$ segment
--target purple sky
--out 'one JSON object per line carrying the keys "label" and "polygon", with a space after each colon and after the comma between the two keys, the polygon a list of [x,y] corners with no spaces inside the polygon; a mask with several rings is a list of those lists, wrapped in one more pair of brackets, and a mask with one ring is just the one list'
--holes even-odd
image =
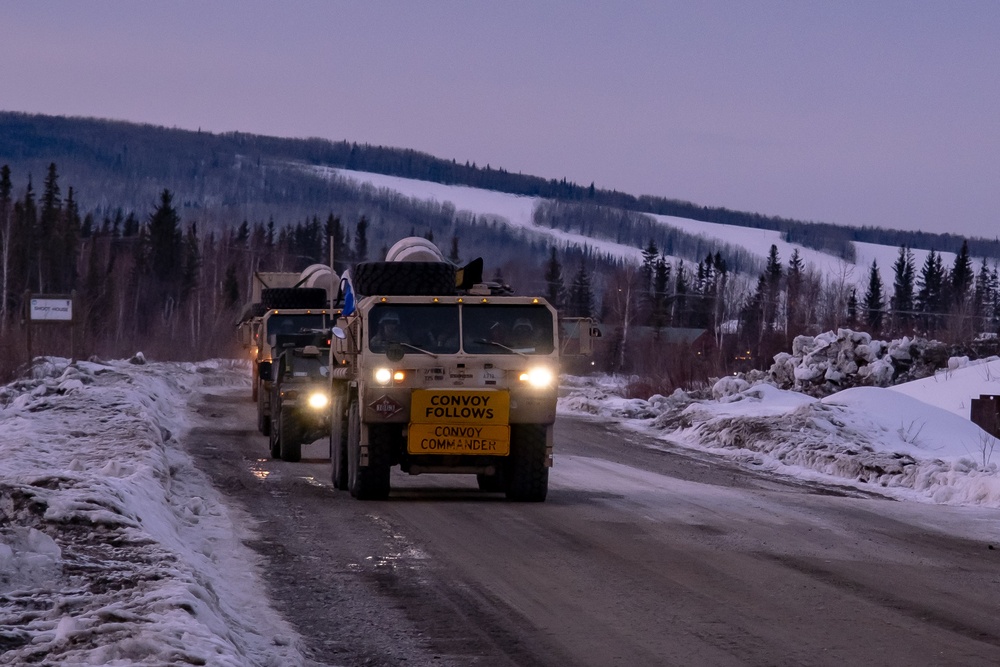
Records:
{"label": "purple sky", "polygon": [[626,191],[802,219],[996,237],[1000,208],[1000,3],[993,0],[900,0],[615,2],[475,1],[260,2],[256,1],[86,2],[6,2],[0,15],[0,109],[63,115],[95,116],[214,131],[236,130],[288,137],[314,136],[417,149],[440,157]]}

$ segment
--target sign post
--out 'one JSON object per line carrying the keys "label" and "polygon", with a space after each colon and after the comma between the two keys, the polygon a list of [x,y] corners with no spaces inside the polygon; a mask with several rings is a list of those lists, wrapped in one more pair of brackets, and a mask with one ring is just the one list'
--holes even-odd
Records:
{"label": "sign post", "polygon": [[68,323],[70,327],[70,344],[69,355],[70,359],[75,358],[75,322],[74,313],[75,291],[68,295],[33,295],[30,291],[26,291],[23,306],[26,311],[27,329],[26,337],[29,369],[33,362],[32,340],[32,330],[35,324],[59,324]]}

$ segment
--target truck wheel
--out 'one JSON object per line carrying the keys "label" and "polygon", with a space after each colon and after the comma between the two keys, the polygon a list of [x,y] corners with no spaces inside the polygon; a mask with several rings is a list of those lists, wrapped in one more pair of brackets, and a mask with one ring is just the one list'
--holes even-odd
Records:
{"label": "truck wheel", "polygon": [[326,290],[322,288],[306,288],[269,288],[261,290],[261,304],[266,310],[277,309],[325,308],[327,304]]}
{"label": "truck wheel", "polygon": [[348,471],[347,454],[347,421],[344,417],[342,400],[333,400],[333,407],[331,415],[330,436],[330,451],[332,471],[332,482],[335,489],[347,489],[347,475]]}
{"label": "truck wheel", "polygon": [[511,453],[506,472],[507,485],[505,490],[507,499],[519,502],[543,502],[547,494],[548,478],[548,469],[545,465],[546,459],[546,426],[535,424],[511,424]]}
{"label": "truck wheel", "polygon": [[446,262],[363,262],[355,265],[351,273],[352,285],[360,295],[450,295],[455,293],[455,267]]}
{"label": "truck wheel", "polygon": [[264,436],[269,436],[271,431],[271,421],[270,416],[265,414],[264,399],[266,392],[262,386],[258,386],[257,399],[257,407],[258,429]]}
{"label": "truck wheel", "polygon": [[271,428],[269,434],[269,451],[271,459],[279,459],[281,454],[280,445],[280,437],[279,439],[280,431],[276,428]]}
{"label": "truck wheel", "polygon": [[498,492],[505,491],[506,486],[504,476],[500,470],[492,475],[483,474],[481,473],[476,475],[478,486],[481,491],[488,492]]}
{"label": "truck wheel", "polygon": [[280,457],[284,462],[299,462],[301,458],[301,445],[299,429],[293,411],[289,408],[282,407],[278,416],[278,421],[272,430],[278,432]]}
{"label": "truck wheel", "polygon": [[369,446],[369,465],[363,469],[360,464],[361,427],[362,428],[358,403],[356,398],[351,401],[348,417],[348,487],[352,496],[360,500],[383,500],[389,495],[390,487],[389,475],[390,469],[382,460],[380,448],[376,446]]}

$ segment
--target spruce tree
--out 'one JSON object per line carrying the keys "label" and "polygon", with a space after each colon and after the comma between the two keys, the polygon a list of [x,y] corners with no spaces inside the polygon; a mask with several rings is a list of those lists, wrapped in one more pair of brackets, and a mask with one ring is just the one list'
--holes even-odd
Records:
{"label": "spruce tree", "polygon": [[778,311],[778,304],[783,271],[780,261],[776,245],[772,244],[770,248],[764,274],[767,287],[764,316],[764,326],[766,331],[770,331],[775,327]]}
{"label": "spruce tree", "polygon": [[12,185],[9,166],[5,164],[0,169],[0,332],[5,331],[8,313],[8,302],[10,271],[10,262],[12,250],[13,208],[12,203]]}
{"label": "spruce tree", "polygon": [[593,295],[589,275],[583,262],[581,262],[580,267],[572,282],[569,295],[569,314],[573,317],[591,317],[593,313]]}
{"label": "spruce tree", "polygon": [[972,284],[973,278],[973,274],[972,261],[969,254],[968,241],[964,239],[960,251],[956,257],[951,274],[951,279],[950,283],[952,303],[956,305],[963,303]]}
{"label": "spruce tree", "polygon": [[239,280],[238,282],[236,264],[231,261],[227,267],[223,281],[222,287],[223,305],[228,309],[234,309],[239,302],[240,298]]}
{"label": "spruce tree", "polygon": [[357,262],[363,262],[367,260],[368,252],[368,238],[367,233],[369,226],[369,222],[363,214],[357,224],[354,242],[354,248],[353,259]]}
{"label": "spruce tree", "polygon": [[74,188],[69,187],[63,214],[57,219],[57,226],[53,235],[52,245],[59,250],[57,255],[54,250],[50,261],[52,279],[52,290],[59,292],[69,292],[76,288],[77,276],[77,263],[79,252],[82,225],[79,210],[75,198]]}
{"label": "spruce tree", "polygon": [[802,314],[803,309],[800,304],[804,275],[804,266],[798,248],[795,248],[789,260],[786,283],[786,309],[788,325],[788,335],[793,336],[798,335],[804,328],[804,318]]}
{"label": "spruce tree", "polygon": [[939,327],[944,304],[944,295],[943,291],[945,278],[942,261],[939,254],[931,249],[922,267],[917,283],[917,290],[915,302],[916,309],[922,314],[921,320],[927,334],[933,333]]}
{"label": "spruce tree", "polygon": [[656,260],[654,268],[653,287],[652,325],[658,329],[669,324],[669,305],[671,301],[668,293],[671,275],[671,268],[665,258],[661,256]]}
{"label": "spruce tree", "polygon": [[690,286],[683,263],[679,262],[676,268],[676,274],[674,284],[674,291],[673,314],[672,320],[675,326],[684,327],[690,326],[688,297],[690,290]]}
{"label": "spruce tree", "polygon": [[975,277],[972,299],[972,313],[976,320],[976,326],[979,331],[987,331],[985,324],[990,318],[989,306],[993,300],[990,291],[990,269],[984,256]]}
{"label": "spruce tree", "polygon": [[13,293],[26,289],[41,291],[39,266],[38,261],[41,243],[38,227],[38,210],[31,178],[29,174],[28,182],[23,199],[14,205],[11,239],[13,244],[17,244],[17,252],[11,252],[11,276],[16,277],[20,284],[10,286]]}
{"label": "spruce tree", "polygon": [[762,273],[758,278],[756,287],[748,297],[740,311],[739,322],[741,347],[746,347],[748,350],[753,347],[759,347],[763,337],[765,304],[767,291],[767,277]]}
{"label": "spruce tree", "polygon": [[651,239],[646,247],[642,252],[642,262],[640,272],[641,279],[640,294],[641,298],[645,300],[649,300],[651,295],[652,285],[656,261],[660,254],[655,242]]}
{"label": "spruce tree", "polygon": [[161,194],[160,203],[151,215],[148,227],[148,238],[150,254],[150,267],[154,277],[165,284],[179,281],[181,265],[181,242],[180,219],[172,204],[173,195],[165,188]]}
{"label": "spruce tree", "polygon": [[870,269],[868,285],[865,295],[863,305],[865,313],[865,320],[869,330],[874,335],[881,331],[883,319],[884,299],[883,285],[876,261],[874,259]]}
{"label": "spruce tree", "polygon": [[546,297],[550,304],[558,310],[562,305],[562,297],[565,288],[562,273],[562,267],[558,260],[556,247],[552,246],[550,249],[550,256],[546,266],[546,270],[544,278],[546,283]]}
{"label": "spruce tree", "polygon": [[58,235],[58,229],[62,212],[62,202],[60,189],[58,183],[58,175],[55,163],[50,163],[44,183],[37,234],[38,241],[37,252],[38,288],[40,292],[53,291],[54,273],[54,268],[61,260],[62,249]]}
{"label": "spruce tree", "polygon": [[907,246],[901,246],[896,260],[893,265],[894,276],[893,283],[893,294],[891,298],[890,305],[894,321],[894,326],[897,330],[908,329],[912,319],[911,314],[914,309],[914,259],[912,251]]}
{"label": "spruce tree", "polygon": [[858,325],[858,307],[857,292],[856,288],[852,288],[848,297],[846,305],[847,309],[847,323],[849,327],[854,328]]}
{"label": "spruce tree", "polygon": [[248,247],[251,234],[251,229],[248,220],[244,219],[237,231],[235,242],[237,247],[244,248]]}

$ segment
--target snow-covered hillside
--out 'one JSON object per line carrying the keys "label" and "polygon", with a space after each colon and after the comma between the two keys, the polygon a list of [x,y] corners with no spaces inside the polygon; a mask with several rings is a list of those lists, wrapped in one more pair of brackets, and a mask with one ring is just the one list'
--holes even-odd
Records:
{"label": "snow-covered hillside", "polygon": [[[419,201],[450,202],[458,212],[464,211],[493,220],[502,221],[513,227],[529,230],[559,246],[572,245],[591,248],[596,252],[637,262],[641,262],[641,249],[533,225],[533,212],[540,199],[463,186],[456,186],[358,171],[322,167],[317,170],[328,177],[338,177],[397,193]],[[767,257],[772,244],[776,246],[781,260],[786,263],[797,248],[805,265],[834,281],[860,285],[866,284],[872,260],[877,261],[884,285],[892,285],[893,277],[892,266],[898,255],[898,248],[868,243],[855,243],[856,261],[852,263],[816,250],[782,240],[779,232],[704,222],[671,216],[651,215],[656,221],[686,233],[741,247],[763,260]],[[913,250],[915,265],[921,268],[928,254],[927,250]],[[954,253],[943,252],[943,262],[950,266],[954,261]]]}

